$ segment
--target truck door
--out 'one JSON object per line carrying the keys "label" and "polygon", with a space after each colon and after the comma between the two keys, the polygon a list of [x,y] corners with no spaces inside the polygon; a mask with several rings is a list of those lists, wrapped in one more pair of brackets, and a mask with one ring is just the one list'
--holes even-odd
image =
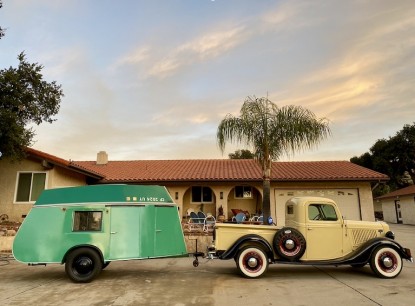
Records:
{"label": "truck door", "polygon": [[307,241],[306,256],[307,260],[320,260],[337,258],[342,257],[343,233],[341,216],[337,216],[335,207],[330,204],[319,204],[313,203],[308,205],[307,211],[306,230],[306,243]]}
{"label": "truck door", "polygon": [[142,221],[142,215],[145,210],[145,206],[111,206],[110,239],[109,260],[140,258],[146,256],[146,250],[142,246],[142,241],[143,233],[140,233],[140,224]]}

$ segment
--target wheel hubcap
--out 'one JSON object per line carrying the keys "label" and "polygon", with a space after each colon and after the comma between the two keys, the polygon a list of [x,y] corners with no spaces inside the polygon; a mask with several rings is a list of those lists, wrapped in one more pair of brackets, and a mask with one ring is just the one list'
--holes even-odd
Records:
{"label": "wheel hubcap", "polygon": [[250,268],[255,268],[258,264],[258,262],[256,258],[251,257],[251,258],[248,259],[247,264]]}
{"label": "wheel hubcap", "polygon": [[393,261],[390,257],[386,256],[382,259],[383,265],[387,268],[391,268],[393,265]]}
{"label": "wheel hubcap", "polygon": [[285,242],[285,248],[289,250],[290,250],[294,249],[295,245],[294,241],[291,239],[287,239]]}
{"label": "wheel hubcap", "polygon": [[93,269],[93,262],[90,258],[86,257],[81,257],[77,259],[74,264],[74,268],[78,274],[82,275],[90,273]]}

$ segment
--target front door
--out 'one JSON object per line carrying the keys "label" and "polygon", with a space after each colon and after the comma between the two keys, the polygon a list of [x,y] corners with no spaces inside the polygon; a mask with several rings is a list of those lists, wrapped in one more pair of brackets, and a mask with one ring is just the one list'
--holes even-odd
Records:
{"label": "front door", "polygon": [[308,204],[307,213],[308,211],[305,231],[307,244],[305,257],[309,260],[319,260],[334,259],[343,256],[342,252],[343,236],[343,231],[341,218],[337,216],[336,212],[333,206],[329,204],[314,204]]}

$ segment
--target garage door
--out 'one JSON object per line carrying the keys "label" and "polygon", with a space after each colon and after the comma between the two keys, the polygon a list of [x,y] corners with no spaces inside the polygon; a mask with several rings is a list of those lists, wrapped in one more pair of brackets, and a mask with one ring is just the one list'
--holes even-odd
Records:
{"label": "garage door", "polygon": [[287,200],[293,197],[302,196],[313,196],[329,198],[335,201],[338,205],[341,211],[344,218],[350,220],[361,220],[360,206],[358,193],[358,189],[275,189],[276,207],[284,206]]}

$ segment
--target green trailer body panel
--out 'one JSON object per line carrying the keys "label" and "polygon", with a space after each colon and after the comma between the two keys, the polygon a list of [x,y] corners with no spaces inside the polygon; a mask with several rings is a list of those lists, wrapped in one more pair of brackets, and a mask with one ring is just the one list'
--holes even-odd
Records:
{"label": "green trailer body panel", "polygon": [[61,263],[65,261],[65,255],[71,250],[78,247],[89,246],[99,251],[103,261],[138,259],[186,255],[187,253],[177,206],[172,200],[165,187],[159,186],[113,185],[96,185],[45,190],[33,207],[22,224],[14,240],[13,247],[13,254],[18,261],[29,263]]}

